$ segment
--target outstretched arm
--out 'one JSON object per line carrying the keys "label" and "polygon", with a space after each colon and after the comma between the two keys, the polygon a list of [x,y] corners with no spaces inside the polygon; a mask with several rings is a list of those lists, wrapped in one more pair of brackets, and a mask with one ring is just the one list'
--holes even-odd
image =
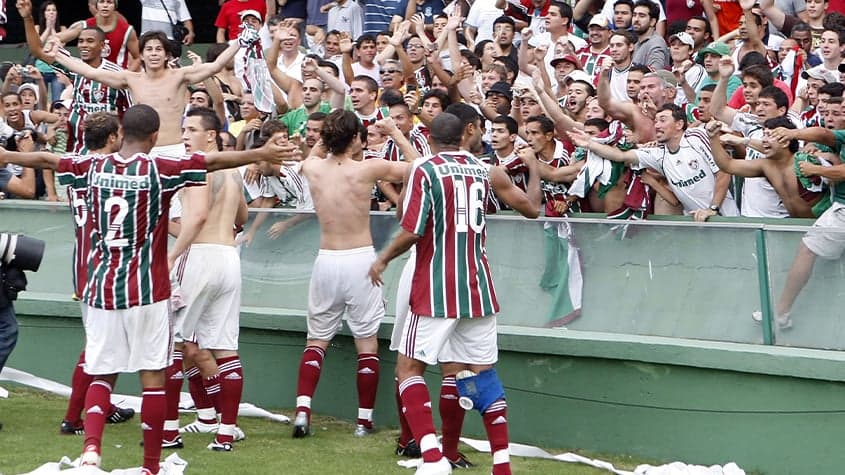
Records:
{"label": "outstretched arm", "polygon": [[835,147],[837,142],[836,135],[829,129],[822,127],[813,127],[802,129],[788,129],[780,127],[773,130],[771,135],[778,140],[801,140],[807,142],[819,143],[831,147]]}
{"label": "outstretched arm", "polygon": [[639,158],[634,150],[622,151],[616,147],[598,143],[592,139],[592,137],[579,130],[573,130],[569,134],[574,144],[589,150],[606,159],[624,163],[629,166],[639,164]]}
{"label": "outstretched arm", "polygon": [[128,76],[132,72],[122,71],[114,71],[101,68],[94,68],[79,59],[73,57],[63,50],[59,51],[56,42],[50,41],[44,51],[47,58],[49,58],[44,61],[49,63],[53,61],[57,62],[70,71],[92,80],[99,82],[116,89],[126,89],[128,86]]}
{"label": "outstretched arm", "polygon": [[214,62],[188,66],[180,69],[184,72],[184,81],[190,84],[199,83],[223,70],[225,66],[234,58],[241,46],[241,42],[233,40],[229,44],[228,48],[217,57]]}
{"label": "outstretched arm", "polygon": [[25,167],[38,169],[45,168],[56,170],[59,164],[59,156],[48,152],[13,152],[0,148],[0,166],[7,164],[15,164]]}
{"label": "outstretched arm", "polygon": [[206,166],[209,172],[223,169],[234,168],[251,163],[258,162],[264,160],[278,165],[287,160],[301,160],[301,151],[299,147],[293,143],[277,144],[274,140],[269,140],[265,145],[257,149],[245,151],[232,151],[214,152],[210,153],[205,156]]}
{"label": "outstretched arm", "polygon": [[732,143],[732,137],[742,141],[742,138],[723,133],[728,127],[721,122],[713,120],[707,124],[706,128],[711,138],[710,143],[713,157],[719,169],[729,174],[745,177],[760,177],[765,176],[763,168],[763,160],[735,160],[730,157],[724,147],[723,143]]}

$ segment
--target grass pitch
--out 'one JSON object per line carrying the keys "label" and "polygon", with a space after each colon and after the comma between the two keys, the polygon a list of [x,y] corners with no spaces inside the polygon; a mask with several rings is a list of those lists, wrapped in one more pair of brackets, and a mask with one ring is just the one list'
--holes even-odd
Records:
{"label": "grass pitch", "polygon": [[[239,425],[246,433],[247,439],[236,444],[233,453],[212,452],[205,448],[213,436],[209,434],[183,434],[185,448],[178,450],[178,455],[189,462],[186,474],[371,474],[412,475],[414,471],[397,466],[393,452],[398,431],[393,429],[381,429],[365,439],[352,436],[354,425],[345,421],[315,415],[312,421],[312,437],[294,440],[291,436],[292,426],[255,418],[239,418]],[[0,422],[4,423],[0,436],[0,474],[8,475],[28,472],[47,462],[57,462],[62,456],[77,457],[82,449],[83,436],[59,435],[58,428],[66,408],[66,400],[55,395],[22,388],[12,387],[9,399],[0,399]],[[141,433],[137,416],[127,423],[106,425],[103,447],[103,469],[138,467],[142,462]],[[572,475],[589,475],[610,473],[586,466],[546,460],[512,457],[513,473]],[[492,461],[489,454],[477,452],[463,445],[462,451],[477,466],[457,473],[490,474]],[[619,468],[631,469],[642,462],[620,457],[602,457]],[[182,424],[193,421],[193,415],[182,415]],[[172,452],[164,449],[162,459]],[[550,453],[564,452],[566,450],[555,450]]]}

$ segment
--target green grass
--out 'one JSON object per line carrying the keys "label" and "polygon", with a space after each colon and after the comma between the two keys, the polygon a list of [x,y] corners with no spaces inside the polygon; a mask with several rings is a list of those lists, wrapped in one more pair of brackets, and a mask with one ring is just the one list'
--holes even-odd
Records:
{"label": "green grass", "polygon": [[[326,417],[314,416],[312,428],[315,435],[306,439],[292,440],[290,425],[254,418],[239,418],[239,425],[247,435],[246,440],[237,443],[233,453],[210,452],[205,448],[211,438],[211,434],[190,434],[182,437],[187,447],[178,451],[179,455],[189,463],[186,473],[227,474],[413,474],[412,470],[396,465],[398,458],[392,454],[398,432],[391,429],[379,430],[366,439],[352,437],[353,425],[348,422]],[[4,426],[0,434],[0,474],[7,475],[30,471],[44,463],[58,461],[62,456],[77,457],[82,448],[83,437],[59,435],[58,426],[65,412],[66,400],[57,396],[27,389],[11,387],[9,399],[0,400],[0,419]],[[106,426],[103,448],[103,470],[140,466],[142,460],[141,433],[136,418],[127,423]],[[576,475],[608,474],[608,472],[585,466],[554,461],[512,457],[512,468],[515,473]],[[476,452],[465,445],[461,450],[477,465],[466,474],[489,474],[491,466],[490,454]],[[642,462],[620,457],[601,457],[619,468],[630,468]],[[182,415],[182,424],[192,421],[194,415]],[[553,454],[566,451],[557,449],[548,451]],[[172,451],[164,450],[162,459]]]}

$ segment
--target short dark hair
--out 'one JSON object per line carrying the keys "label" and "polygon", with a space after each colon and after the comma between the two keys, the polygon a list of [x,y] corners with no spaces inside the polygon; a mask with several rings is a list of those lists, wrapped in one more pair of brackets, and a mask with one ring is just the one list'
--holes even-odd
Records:
{"label": "short dark hair", "polygon": [[377,81],[371,77],[367,75],[358,75],[353,77],[352,81],[358,81],[363,82],[367,84],[367,88],[369,92],[378,92],[379,88]]}
{"label": "short dark hair", "polygon": [[683,108],[675,104],[669,103],[671,104],[665,104],[658,109],[657,113],[664,111],[670,111],[672,118],[676,121],[683,121],[683,129],[686,129],[688,125],[686,113]]}
{"label": "short dark hair", "polygon": [[751,77],[757,80],[764,88],[773,84],[774,76],[768,65],[756,64],[741,70],[741,78],[745,78],[747,76]]}
{"label": "short dark hair", "polygon": [[[845,25],[839,26],[838,29],[834,28],[834,25],[829,25],[824,27],[825,28],[822,34],[828,31],[832,32],[837,35],[838,41],[840,46],[845,45],[845,30],[842,29],[845,28]],[[824,20],[827,21],[827,16]]]}
{"label": "short dark hair", "polygon": [[327,118],[327,114],[323,112],[318,111],[310,114],[307,118],[308,121],[323,121]]}
{"label": "short dark hair", "polygon": [[489,43],[493,43],[493,41],[491,40],[483,40],[476,43],[476,44],[473,51],[475,55],[479,58],[483,56],[484,50],[487,44]]}
{"label": "short dark hair", "polygon": [[628,45],[634,45],[638,43],[638,38],[634,32],[627,30],[615,30],[611,36],[622,36],[625,40]]}
{"label": "short dark hair", "polygon": [[560,12],[562,18],[566,18],[571,21],[573,17],[573,11],[572,7],[568,4],[557,0],[552,0],[550,3],[550,7],[554,6],[558,8]]}
{"label": "short dark hair", "polygon": [[364,43],[371,42],[374,44],[376,43],[376,37],[370,34],[362,34],[356,41],[355,45],[356,49],[360,49],[364,44]]}
{"label": "short dark hair", "polygon": [[100,28],[96,26],[85,26],[80,32],[80,33],[84,31],[94,31],[101,42],[105,40],[106,37],[106,33]]}
{"label": "short dark hair", "polygon": [[462,134],[467,125],[477,123],[475,122],[481,120],[481,115],[476,110],[476,109],[469,105],[464,103],[455,103],[448,106],[444,111],[457,117],[460,119],[462,124],[460,128]]}
{"label": "short dark hair", "polygon": [[845,92],[845,85],[839,82],[826,84],[818,89],[818,94],[828,94],[832,97],[841,97]]}
{"label": "short dark hair", "polygon": [[659,21],[660,9],[658,5],[649,0],[637,0],[634,4],[634,8],[639,7],[643,7],[648,9],[650,19],[654,19],[655,21]]}
{"label": "short dark hair", "polygon": [[156,40],[161,43],[167,55],[174,56],[173,47],[171,41],[163,31],[156,30],[144,32],[139,38],[139,51],[143,51],[146,44],[150,41]]}
{"label": "short dark hair", "polygon": [[811,27],[808,23],[804,22],[798,22],[793,25],[793,26],[790,32],[790,37],[794,32],[799,31],[807,32],[811,33],[812,32],[812,28]]}
{"label": "short dark hair", "polygon": [[[778,128],[796,129],[795,124],[785,115],[774,118],[768,119],[763,123],[763,128],[771,130]],[[789,142],[788,150],[793,154],[797,152],[799,148],[799,142],[796,138]]]}
{"label": "short dark hair", "polygon": [[340,73],[338,66],[334,63],[335,62],[325,60],[321,60],[317,62],[317,66],[321,68],[326,67],[332,69],[334,77],[339,77]]}
{"label": "short dark hair", "polygon": [[89,151],[102,149],[106,146],[109,136],[113,135],[117,135],[120,125],[119,119],[115,114],[108,112],[96,112],[87,114],[83,122],[84,144]]}
{"label": "short dark hair", "polygon": [[516,61],[515,61],[509,56],[498,56],[493,59],[500,62],[501,62],[507,70],[509,72],[513,74],[513,79],[515,80],[519,72],[519,67]]}
{"label": "short dark hair", "polygon": [[507,115],[499,115],[490,122],[493,124],[504,124],[510,134],[518,134],[518,125],[515,119]]}
{"label": "short dark hair", "polygon": [[738,68],[741,71],[750,66],[759,64],[768,66],[768,61],[765,56],[760,53],[755,51],[751,51],[743,56],[743,58],[739,61]]}
{"label": "short dark hair", "polygon": [[430,131],[430,136],[433,143],[439,146],[453,146],[458,147],[461,145],[465,126],[462,126],[463,121],[457,116],[448,112],[444,112],[435,117],[431,124]]}
{"label": "short dark hair", "polygon": [[272,120],[267,120],[261,125],[259,135],[265,138],[269,138],[279,132],[284,132],[288,135],[288,129],[286,125],[279,120],[271,119]]}
{"label": "short dark hair", "polygon": [[483,67],[480,58],[471,51],[467,49],[460,49],[460,53],[463,58],[466,58],[468,63],[473,66],[474,69],[479,70]]}
{"label": "short dark hair", "polygon": [[629,6],[630,10],[633,11],[634,4],[633,0],[617,0],[617,1],[613,3],[614,8],[619,5],[625,5]]}
{"label": "short dark hair", "polygon": [[212,109],[205,107],[191,108],[186,114],[186,117],[200,117],[201,123],[204,130],[211,130],[219,134],[222,128],[222,124],[217,114]]}
{"label": "short dark hair", "polygon": [[543,133],[547,133],[554,132],[555,126],[553,121],[549,118],[545,116],[539,115],[535,115],[527,118],[524,123],[536,122],[540,124],[541,130]]}
{"label": "short dark hair", "polygon": [[420,102],[423,103],[428,99],[433,97],[437,98],[440,102],[441,108],[445,110],[451,104],[451,100],[448,94],[444,91],[440,89],[429,89],[422,97]]}
{"label": "short dark hair", "polygon": [[324,122],[321,132],[321,139],[329,152],[335,154],[340,154],[347,150],[355,136],[360,134],[360,129],[364,127],[361,122],[353,112],[339,109],[329,113]]}
{"label": "short dark hair", "polygon": [[712,28],[709,21],[704,17],[699,15],[695,16],[693,16],[688,19],[685,25],[689,25],[689,21],[695,20],[700,21],[704,23],[705,32],[711,36],[712,38]]}
{"label": "short dark hair", "polygon": [[493,24],[493,28],[495,29],[496,25],[501,24],[506,24],[510,25],[515,31],[515,23],[514,19],[509,16],[505,15],[502,15],[495,20]]}
{"label": "short dark hair", "polygon": [[602,131],[608,129],[609,125],[608,121],[604,119],[600,118],[591,118],[584,121],[584,126],[593,126],[597,128]]}
{"label": "short dark hair", "polygon": [[151,107],[145,104],[138,104],[127,109],[123,116],[122,121],[124,140],[133,141],[139,141],[146,140],[160,129],[160,121],[159,114]]}
{"label": "short dark hair", "polygon": [[644,75],[653,72],[651,68],[649,66],[640,64],[634,64],[630,67],[629,71],[635,71],[643,73]]}
{"label": "short dark hair", "polygon": [[396,89],[388,88],[383,90],[379,96],[379,102],[382,106],[386,107],[390,107],[396,104],[404,103],[404,98],[401,92]]}
{"label": "short dark hair", "polygon": [[775,103],[776,107],[780,108],[789,109],[789,99],[785,92],[776,86],[771,85],[763,88],[758,95],[758,97],[763,98],[763,97],[772,99]]}
{"label": "short dark hair", "polygon": [[572,82],[575,83],[580,83],[586,86],[587,86],[587,90],[588,96],[592,97],[596,95],[596,90],[594,86],[589,82],[585,80],[581,79],[579,79]]}

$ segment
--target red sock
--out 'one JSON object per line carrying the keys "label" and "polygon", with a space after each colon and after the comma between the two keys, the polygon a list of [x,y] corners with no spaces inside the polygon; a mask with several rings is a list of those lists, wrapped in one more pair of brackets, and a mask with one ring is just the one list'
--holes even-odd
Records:
{"label": "red sock", "polygon": [[[197,419],[201,422],[208,424],[217,424],[216,412],[214,406],[207,393],[203,384],[203,379],[198,367],[194,366],[185,371],[185,375],[188,379],[190,393],[197,411]],[[215,413],[213,418],[201,416],[209,411]]]}
{"label": "red sock", "polygon": [[415,438],[420,446],[424,462],[438,462],[443,456],[437,441],[432,415],[430,398],[424,379],[420,376],[414,376],[401,381],[399,389],[405,411],[405,415]]}
{"label": "red sock", "polygon": [[296,412],[305,412],[310,418],[311,410],[311,400],[318,384],[325,354],[322,348],[315,346],[307,346],[304,350],[300,364],[297,388]]}
{"label": "red sock", "polygon": [[459,397],[455,381],[455,375],[443,377],[441,387],[439,406],[439,411],[441,419],[442,443],[444,456],[453,461],[459,460],[458,447],[465,411],[459,404]]}
{"label": "red sock", "polygon": [[75,426],[81,422],[81,414],[85,406],[85,400],[87,391],[94,378],[84,372],[85,358],[84,349],[79,356],[78,362],[73,372],[71,384],[71,393],[64,419]]}
{"label": "red sock", "polygon": [[403,403],[400,395],[398,378],[395,378],[395,395],[400,426],[400,434],[398,443],[402,446],[406,446],[413,436],[405,414]]}
{"label": "red sock", "polygon": [[208,397],[215,409],[216,413],[220,413],[221,411],[220,400],[219,396],[220,390],[219,377],[219,373],[211,377],[205,378],[203,379],[203,383],[206,393]]}
{"label": "red sock", "polygon": [[507,407],[505,400],[498,400],[489,407],[482,416],[493,456],[493,467],[492,471],[493,475],[511,475],[509,459],[509,449],[508,428],[506,415]]}
{"label": "red sock", "polygon": [[84,423],[85,433],[84,451],[88,451],[91,446],[95,447],[95,450],[99,455],[102,442],[102,437],[104,428],[108,414],[107,412],[110,405],[110,396],[112,391],[112,387],[108,382],[95,378],[86,392],[85,401],[86,414]]}
{"label": "red sock", "polygon": [[158,474],[162,448],[161,443],[163,439],[163,428],[167,407],[166,392],[165,388],[145,388],[142,393],[141,422],[143,434],[144,448],[143,446],[144,458],[143,467],[149,470],[154,474]]}
{"label": "red sock", "polygon": [[219,370],[221,414],[220,425],[216,440],[221,443],[233,441],[234,431],[237,420],[238,411],[243,389],[243,370],[238,356],[219,358],[217,361]]}
{"label": "red sock", "polygon": [[363,425],[368,428],[372,428],[372,415],[376,398],[379,375],[379,358],[377,354],[361,353],[358,357],[357,386],[358,392],[359,404],[357,424]]}
{"label": "red sock", "polygon": [[165,380],[166,410],[163,436],[166,441],[173,441],[178,437],[179,419],[179,407],[180,395],[184,377],[182,370],[183,359],[181,351],[175,350],[172,353],[172,364],[165,369]]}

